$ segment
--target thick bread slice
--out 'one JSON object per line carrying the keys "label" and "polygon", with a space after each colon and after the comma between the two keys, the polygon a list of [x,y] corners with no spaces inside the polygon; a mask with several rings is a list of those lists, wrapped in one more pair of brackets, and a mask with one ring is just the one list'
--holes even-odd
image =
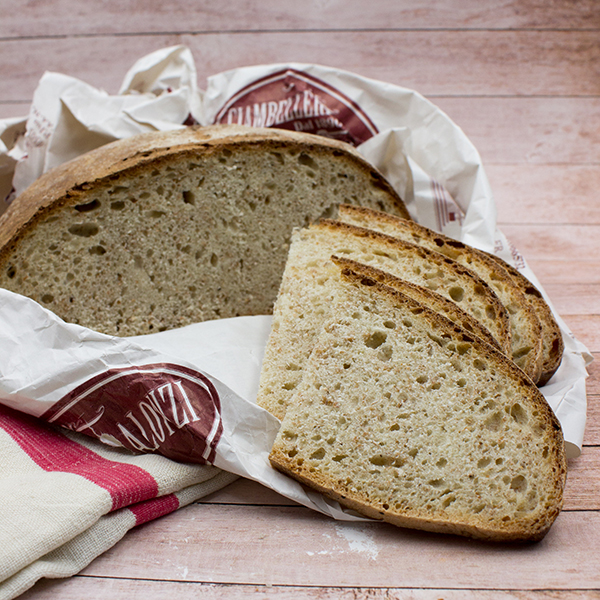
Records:
{"label": "thick bread slice", "polygon": [[65,319],[109,334],[134,335],[172,328],[207,319],[271,312],[286,259],[291,229],[332,213],[340,202],[358,203],[407,216],[403,203],[385,179],[349,145],[322,137],[289,131],[228,126],[215,126],[141,135],[106,145],[46,174],[16,199],[0,220],[0,286],[35,299]]}
{"label": "thick bread slice", "polygon": [[340,268],[348,267],[356,274],[367,277],[392,288],[397,289],[401,292],[433,310],[441,314],[454,323],[460,326],[468,332],[500,350],[498,343],[487,329],[478,321],[462,309],[454,302],[427,288],[413,284],[394,276],[389,273],[346,258],[332,256],[332,261]]}
{"label": "thick bread slice", "polygon": [[330,318],[332,303],[339,285],[339,270],[334,265],[350,267],[354,272],[371,278],[398,290],[445,316],[468,331],[497,347],[497,343],[488,331],[480,323],[450,300],[426,288],[407,282],[381,270],[348,259],[333,256],[331,260],[325,259],[317,264],[313,261],[310,266],[300,266],[289,259],[283,276],[281,286],[273,313],[273,321],[262,365],[257,403],[282,421],[286,411],[302,378],[304,365],[312,350],[316,339],[324,323]]}
{"label": "thick bread slice", "polygon": [[567,471],[561,427],[536,386],[510,359],[436,313],[395,290],[345,269],[330,319],[324,327],[305,366],[303,379],[285,416],[270,456],[273,466],[364,515],[400,526],[495,540],[540,540],[548,531],[560,510]]}
{"label": "thick bread slice", "polygon": [[378,268],[402,279],[434,291],[452,301],[478,321],[487,329],[505,352],[510,352],[510,329],[507,311],[489,285],[473,272],[444,255],[420,246],[368,229],[333,220],[324,219],[299,232],[304,244],[301,251],[299,242],[295,248],[304,255],[301,259],[305,264],[324,258],[326,254],[347,258]]}
{"label": "thick bread slice", "polygon": [[503,266],[519,287],[536,313],[541,324],[542,332],[541,374],[537,383],[541,387],[549,381],[561,364],[564,351],[564,340],[559,326],[550,307],[543,297],[540,291],[523,274],[500,258],[490,254],[489,256]]}
{"label": "thick bread slice", "polygon": [[[498,346],[506,351],[508,347],[508,321],[505,311],[489,288],[475,276],[453,261],[441,255],[372,231],[333,221],[323,221],[308,228],[297,230],[293,233],[288,259],[275,305],[272,328],[266,348],[260,379],[257,403],[280,419],[284,416],[288,404],[302,376],[304,362],[312,350],[314,339],[324,321],[329,317],[333,297],[337,288],[337,271],[330,262],[331,255],[360,262],[416,285],[411,295],[449,316],[494,343],[500,338],[503,344]],[[497,327],[492,333],[481,323]]]}
{"label": "thick bread slice", "polygon": [[542,330],[540,320],[520,289],[505,269],[485,253],[444,235],[405,219],[367,208],[342,205],[339,209],[338,219],[358,226],[371,228],[386,234],[414,243],[446,255],[475,272],[492,287],[509,313],[511,330],[511,354],[514,361],[537,383],[540,378],[542,367]]}

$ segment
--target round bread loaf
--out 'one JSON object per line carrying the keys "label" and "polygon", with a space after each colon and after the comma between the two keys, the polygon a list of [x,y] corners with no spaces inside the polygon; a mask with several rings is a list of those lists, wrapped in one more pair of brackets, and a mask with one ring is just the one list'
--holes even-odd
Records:
{"label": "round bread loaf", "polygon": [[139,335],[173,328],[204,320],[251,314],[268,314],[272,309],[285,263],[292,228],[334,213],[340,203],[360,204],[408,217],[405,205],[387,181],[350,145],[318,136],[275,129],[257,129],[235,126],[212,126],[146,134],[107,144],[45,174],[19,196],[0,219],[0,286],[38,301],[64,319],[112,335]]}

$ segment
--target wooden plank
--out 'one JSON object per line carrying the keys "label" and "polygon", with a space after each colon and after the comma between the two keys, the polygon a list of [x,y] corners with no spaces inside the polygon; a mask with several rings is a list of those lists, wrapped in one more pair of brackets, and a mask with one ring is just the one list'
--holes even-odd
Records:
{"label": "wooden plank", "polygon": [[576,313],[582,315],[595,315],[600,314],[600,284],[591,284],[584,283],[580,284],[550,284],[546,285],[542,284],[558,314],[571,314]]}
{"label": "wooden plank", "polygon": [[506,224],[573,224],[600,223],[600,202],[598,202],[598,189],[600,189],[600,171],[597,166],[577,165],[533,165],[529,164],[509,165],[489,164],[485,169],[493,191],[498,211],[498,223],[501,228]]}
{"label": "wooden plank", "polygon": [[600,275],[597,261],[584,261],[579,257],[564,257],[563,259],[551,260],[526,256],[529,265],[538,278],[544,286],[552,284],[577,284],[583,282],[594,284],[600,283]]}
{"label": "wooden plank", "polygon": [[600,352],[600,314],[592,315],[567,315],[563,314],[561,316],[577,339],[579,339],[587,348],[590,352],[595,353]]}
{"label": "wooden plank", "polygon": [[[427,96],[533,96],[566,95],[570,97],[597,95],[600,91],[600,79],[595,76],[600,60],[600,47],[596,31],[366,31],[331,31],[325,36],[319,32],[228,32],[176,33],[117,36],[112,35],[14,39],[0,39],[3,75],[10,84],[1,86],[0,102],[30,99],[37,82],[45,70],[54,70],[81,78],[96,86],[115,93],[127,69],[140,57],[159,48],[182,43],[190,47],[196,59],[200,84],[209,75],[243,65],[296,61],[330,65],[414,89]],[[507,134],[513,129],[506,123]]]}
{"label": "wooden plank", "polygon": [[592,447],[588,446],[583,449],[582,453],[578,458],[569,460],[568,469],[567,484],[564,496],[564,510],[592,510],[596,511],[600,510],[600,478],[596,477],[600,470],[600,447]]}
{"label": "wooden plank", "polygon": [[6,10],[0,23],[0,37],[17,37],[146,32],[247,30],[350,29],[474,29],[478,28],[493,29],[592,29],[600,27],[600,10],[595,0],[555,1],[542,7],[538,2],[530,1],[516,3],[469,0],[427,0],[416,5],[406,0],[381,0],[370,4],[367,10],[362,0],[311,0],[302,4],[288,0],[261,0],[260,8],[243,0],[234,0],[216,5],[208,0],[181,0],[167,4],[158,0],[145,0],[142,11],[135,2],[103,1],[101,10],[93,3],[82,3],[75,0],[51,0],[38,4],[16,3]]}
{"label": "wooden plank", "polygon": [[596,263],[600,274],[600,257],[598,253],[600,236],[600,224],[591,223],[587,225],[568,225],[564,224],[548,225],[526,224],[504,224],[501,229],[511,243],[529,260],[578,260],[588,263]]}
{"label": "wooden plank", "polygon": [[20,596],[20,600],[80,600],[84,598],[125,598],[129,600],[150,600],[161,598],[177,598],[181,600],[243,600],[249,598],[288,600],[355,600],[359,598],[373,600],[461,600],[600,600],[600,591],[588,590],[559,591],[555,590],[473,590],[405,588],[329,587],[315,587],[266,585],[224,585],[203,583],[101,578],[77,576],[67,580],[39,582],[31,591]]}
{"label": "wooden plank", "polygon": [[484,164],[527,165],[541,164],[560,165],[566,164],[597,165],[600,161],[600,130],[593,116],[600,114],[600,98],[554,98],[550,97],[528,98],[524,97],[514,98],[472,98],[468,97],[458,98],[434,97],[433,102],[447,113],[456,124],[461,127],[480,153]]}
{"label": "wooden plank", "polygon": [[596,589],[600,587],[600,576],[595,555],[590,550],[600,534],[600,513],[591,511],[563,511],[542,543],[518,546],[485,544],[465,539],[401,530],[385,524],[337,522],[302,508],[192,505],[164,518],[147,524],[131,532],[116,546],[100,557],[82,572],[87,576],[216,583],[351,587],[378,587],[480,589]]}

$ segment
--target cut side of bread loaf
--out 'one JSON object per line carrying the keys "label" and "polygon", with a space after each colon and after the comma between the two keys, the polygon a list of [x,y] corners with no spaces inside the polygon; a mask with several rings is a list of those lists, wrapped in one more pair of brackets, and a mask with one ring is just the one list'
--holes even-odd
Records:
{"label": "cut side of bread loaf", "polygon": [[518,286],[536,313],[541,324],[542,334],[541,373],[537,383],[541,387],[549,381],[561,364],[564,351],[564,342],[560,328],[554,316],[550,307],[539,290],[521,272],[498,257],[490,254],[489,256],[503,266]]}
{"label": "cut side of bread loaf", "polygon": [[376,281],[344,268],[329,318],[324,325],[305,364],[303,377],[289,406],[269,458],[274,467],[364,515],[399,526],[497,541],[541,540],[560,512],[566,475],[566,462],[560,425],[535,385],[509,358],[420,303]]}
{"label": "cut side of bread loaf", "polygon": [[32,298],[67,320],[113,335],[141,335],[213,318],[270,313],[283,272],[292,228],[334,213],[339,203],[358,203],[408,217],[404,204],[386,180],[349,145],[314,135],[271,129],[256,129],[236,126],[190,127],[176,131],[145,134],[109,144],[48,172],[21,194],[0,218],[0,286]]}
{"label": "cut side of bread loaf", "polygon": [[368,208],[343,205],[339,208],[338,220],[363,227],[367,227],[444,254],[473,271],[490,285],[508,311],[511,331],[511,355],[516,364],[520,367],[537,383],[540,379],[542,368],[542,326],[535,311],[519,287],[503,266],[494,260],[487,254],[458,241],[408,220]]}

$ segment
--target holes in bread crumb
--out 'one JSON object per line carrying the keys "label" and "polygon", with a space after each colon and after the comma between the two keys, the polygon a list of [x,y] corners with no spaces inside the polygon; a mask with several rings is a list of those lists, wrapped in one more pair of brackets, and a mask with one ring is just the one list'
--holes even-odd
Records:
{"label": "holes in bread crumb", "polygon": [[333,457],[332,460],[336,462],[340,462],[349,456],[344,454],[340,454]]}
{"label": "holes in bread crumb", "polygon": [[283,389],[289,391],[294,390],[297,385],[297,383],[293,382],[287,382],[282,385]]}
{"label": "holes in bread crumb", "polygon": [[319,169],[318,165],[312,157],[305,153],[300,153],[297,159],[300,164],[314,170],[318,170]]}
{"label": "holes in bread crumb", "polygon": [[429,480],[428,483],[431,486],[435,488],[440,488],[445,486],[446,482],[442,479],[441,478],[439,479]]}
{"label": "holes in bread crumb", "polygon": [[386,321],[384,321],[383,325],[388,329],[394,329],[396,328],[396,324],[394,321],[388,320]]}
{"label": "holes in bread crumb", "polygon": [[75,210],[81,213],[90,212],[98,209],[101,205],[100,201],[96,199],[87,203],[74,206]]}
{"label": "holes in bread crumb", "polygon": [[377,355],[378,359],[384,362],[388,361],[392,358],[393,354],[393,350],[391,346],[389,345],[385,345],[380,348],[380,349]]}
{"label": "holes in bread crumb", "polygon": [[218,264],[218,256],[214,253],[213,253],[210,258],[210,264],[214,267],[216,267]]}
{"label": "holes in bread crumb", "polygon": [[456,350],[459,355],[463,355],[467,353],[471,348],[471,344],[465,343],[458,343],[456,347]]}
{"label": "holes in bread crumb", "polygon": [[519,424],[523,425],[528,422],[528,416],[527,412],[520,404],[516,403],[511,407],[510,412],[511,417]]}
{"label": "holes in bread crumb", "polygon": [[523,493],[527,488],[527,481],[525,477],[521,475],[519,475],[512,478],[510,482],[510,488],[518,493]]}
{"label": "holes in bread crumb", "polygon": [[49,304],[53,302],[54,300],[54,296],[51,294],[43,294],[41,298],[42,303],[47,304]]}
{"label": "holes in bread crumb", "polygon": [[325,457],[326,453],[325,449],[322,447],[315,451],[310,455],[310,459],[317,460],[321,460]]}
{"label": "holes in bread crumb", "polygon": [[193,206],[196,202],[196,198],[194,192],[189,190],[186,190],[182,192],[183,203],[191,205]]}
{"label": "holes in bread crumb", "polygon": [[440,468],[442,468],[446,466],[448,462],[447,459],[442,457],[436,462],[436,466]]}
{"label": "holes in bread crumb", "polygon": [[447,496],[444,500],[442,504],[442,506],[444,509],[449,507],[450,505],[451,504],[456,501],[456,496],[452,495],[451,496]]}
{"label": "holes in bread crumb", "polygon": [[481,371],[486,370],[487,368],[487,363],[484,361],[480,359],[475,359],[473,362],[473,366],[477,369]]}
{"label": "holes in bread crumb", "polygon": [[9,279],[13,279],[16,275],[17,271],[16,267],[13,265],[9,265],[9,266],[6,272]]}
{"label": "holes in bread crumb", "polygon": [[501,428],[502,424],[502,414],[499,412],[495,412],[484,421],[484,426],[491,431],[497,431]]}
{"label": "holes in bread crumb", "polygon": [[90,247],[88,250],[89,254],[93,255],[97,255],[100,256],[106,254],[107,250],[101,245],[97,245]]}
{"label": "holes in bread crumb", "polygon": [[453,301],[457,302],[461,302],[464,298],[465,293],[464,289],[458,286],[453,286],[455,287],[450,288],[449,293],[450,296]]}
{"label": "holes in bread crumb", "polygon": [[125,202],[120,200],[119,201],[115,201],[111,202],[110,207],[111,210],[115,210],[119,211],[124,209],[125,207]]}
{"label": "holes in bread crumb", "polygon": [[94,223],[83,223],[71,225],[68,229],[69,233],[76,236],[83,237],[91,237],[97,235],[99,231],[98,225]]}
{"label": "holes in bread crumb", "polygon": [[365,346],[374,349],[379,348],[383,344],[384,344],[387,338],[387,333],[380,331],[376,331],[371,334],[367,336],[364,342]]}
{"label": "holes in bread crumb", "polygon": [[156,210],[151,210],[147,212],[147,216],[151,218],[157,219],[162,217],[168,214],[164,211]]}
{"label": "holes in bread crumb", "polygon": [[493,460],[489,457],[484,457],[478,461],[477,466],[478,468],[482,469],[488,466],[492,461]]}
{"label": "holes in bread crumb", "polygon": [[494,307],[490,305],[487,305],[485,311],[486,315],[488,319],[493,320],[497,319],[496,318],[496,311]]}
{"label": "holes in bread crumb", "polygon": [[369,458],[370,463],[376,466],[391,466],[399,468],[405,464],[405,461],[399,457],[392,456],[380,454],[378,454]]}

